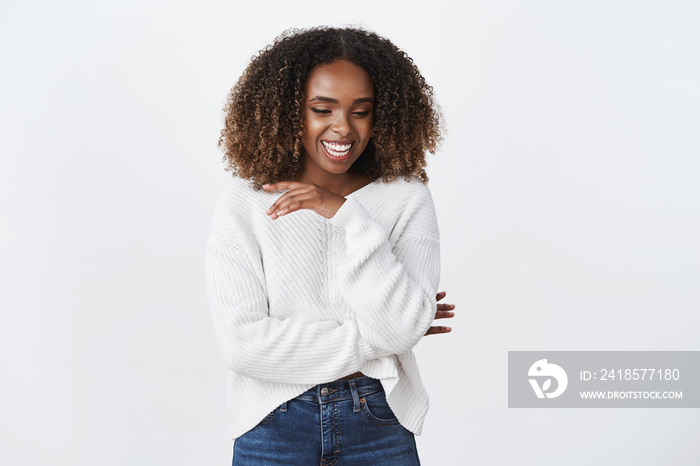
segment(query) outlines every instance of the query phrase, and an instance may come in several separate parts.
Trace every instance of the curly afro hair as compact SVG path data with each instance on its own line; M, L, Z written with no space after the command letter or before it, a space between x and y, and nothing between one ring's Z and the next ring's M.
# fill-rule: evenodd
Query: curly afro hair
M302 173L304 152L302 141L304 125L305 86L310 74L319 66L343 59L362 67L369 74L375 89L374 120L370 141L366 149L349 169L351 175L363 174L373 180L381 177L388 182L400 177L407 179L415 177L427 183L425 152L435 153L441 140L442 118L433 98L433 88L428 85L411 58L388 40L374 33L358 28L317 27L305 30L291 29L284 32L255 56L229 94L224 108L225 124L218 142L224 153L223 161L227 163L226 170L237 176L254 181L254 189L261 189L262 184L296 179Z

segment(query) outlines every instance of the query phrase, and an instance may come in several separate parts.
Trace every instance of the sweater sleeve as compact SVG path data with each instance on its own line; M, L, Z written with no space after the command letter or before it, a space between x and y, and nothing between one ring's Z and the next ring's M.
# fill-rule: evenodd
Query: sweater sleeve
M386 355L370 345L361 337L357 323L349 320L339 323L335 321L320 321L312 322L293 318L279 319L269 316L267 296L264 283L254 265L253 253L243 246L226 240L210 237L207 245L206 258L206 280L207 292L217 338L225 360L230 370L247 377L275 382L307 384L316 384L332 381L357 371L365 361Z
M403 230L393 249L388 239L390 235L386 228L372 218L355 196L350 195L329 222L345 231L345 251L338 264L339 285L341 294L356 315L361 334L374 347L397 354L406 353L418 343L432 323L437 307L436 296L440 275L440 255L439 234L433 201L426 185L410 203L410 211L402 221Z

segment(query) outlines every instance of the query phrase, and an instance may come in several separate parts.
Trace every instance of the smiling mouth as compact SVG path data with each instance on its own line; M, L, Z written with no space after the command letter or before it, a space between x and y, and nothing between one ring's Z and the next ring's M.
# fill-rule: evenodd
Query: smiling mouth
M354 144L353 142L347 143L338 143L325 141L321 141L321 143L328 154L333 157L342 158L348 156L351 151Z

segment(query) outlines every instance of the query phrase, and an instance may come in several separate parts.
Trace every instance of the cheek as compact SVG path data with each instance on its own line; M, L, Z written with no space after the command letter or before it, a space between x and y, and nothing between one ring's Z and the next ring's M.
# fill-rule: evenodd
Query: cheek
M361 130L361 134L363 138L368 138L371 136L373 125L373 121L371 118L364 121L363 122L362 128Z
M304 123L304 139L309 140L313 140L319 137L319 135L323 132L324 128L323 124L316 119L307 117L306 121Z
M309 147L313 147L315 144L315 136L317 132L314 127L313 123L307 120L304 124L303 136L302 137L302 142L307 151Z
M304 150L307 154L311 154L314 153L315 149L315 144L312 138L309 138L306 134L302 139L302 145Z

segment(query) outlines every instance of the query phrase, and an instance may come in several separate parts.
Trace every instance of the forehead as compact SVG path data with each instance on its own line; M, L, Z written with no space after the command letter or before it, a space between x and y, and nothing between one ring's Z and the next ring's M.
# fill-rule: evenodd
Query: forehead
M339 60L329 64L321 65L312 72L309 77L306 86L306 92L308 99L318 95L322 96L339 98L346 97L352 99L364 97L374 97L374 91L372 82L367 72L361 67L345 60Z

